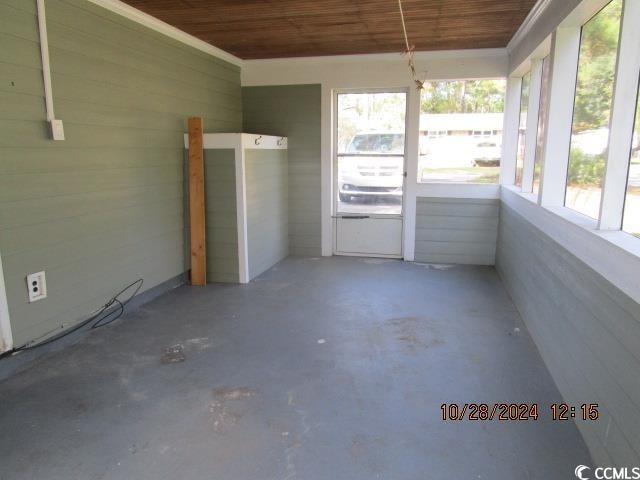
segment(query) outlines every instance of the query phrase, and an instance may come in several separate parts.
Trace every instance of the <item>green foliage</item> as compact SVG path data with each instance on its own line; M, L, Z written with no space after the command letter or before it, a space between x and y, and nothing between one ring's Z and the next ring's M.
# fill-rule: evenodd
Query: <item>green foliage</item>
M606 163L605 154L593 155L589 155L577 148L573 148L571 151L569 165L567 184L573 186L600 186L603 178Z
M499 113L504 111L505 82L501 80L467 80L465 81L452 81L426 82L421 98L421 111L431 113Z
M402 133L405 129L406 94L402 93L341 93L338 97L338 147L340 152L344 152L351 139L358 133L365 131L398 132Z
M622 0L614 0L587 23L583 26L577 80L573 127L574 133L608 126L613 94L614 78L620 27L620 22L622 7Z

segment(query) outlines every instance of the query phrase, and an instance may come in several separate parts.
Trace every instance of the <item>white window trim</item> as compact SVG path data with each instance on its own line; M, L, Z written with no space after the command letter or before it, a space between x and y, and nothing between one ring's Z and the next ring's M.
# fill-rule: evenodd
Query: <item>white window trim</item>
M518 150L518 145L519 125L522 82L522 76L510 76L507 81L504 118L502 155L501 166L500 183L506 185L513 185L515 181L516 166Z
M238 66L242 66L245 61L231 54L177 28L139 10L127 4L120 0L87 0L108 10L184 44L190 46L208 54Z
M540 52L533 52L527 61L511 72L508 93L509 116L505 118L511 137L506 139L505 148L509 155L503 162L501 200L523 217L636 301L640 303L640 284L637 273L640 269L640 239L621 230L623 209L636 107L640 69L640 1L630 0L624 1L611 119L608 158L604 184L600 219L596 220L564 206L579 55L581 27L611 0L584 0L558 27L551 36L549 101L542 157L543 162L539 195L524 191L514 185L516 153L520 95L516 75L522 76L526 68ZM533 138L532 130L528 127L527 136Z
M625 232L597 230L597 221L563 206L553 206L541 207L532 200L532 194L521 193L515 186L501 186L501 201L522 216L528 221L602 276L635 301L640 303L640 283L637 278L640 267L640 240Z
M236 217L238 260L239 283L244 284L250 282L248 243L248 227L246 174L246 149L288 150L288 137L242 133L204 133L203 138L203 150L214 149L234 149L235 188L236 196ZM189 148L189 134L184 134L183 140L185 149Z
M463 196L459 198L477 198L478 189L475 187L480 187L480 192L487 184L498 188L501 182L502 168L497 183L488 184L476 182L418 181L419 156L420 118L421 113L420 109L421 93L414 88L410 89L417 92L415 100L413 99L417 106L417 132L413 147L415 147L416 163L414 170L408 170L408 175L413 174L418 190L425 192L431 189L421 189L421 185L439 185L452 188L448 193L451 198L458 198L462 189L467 188L471 196L467 197ZM506 117L507 100L509 96L507 91L509 78L498 76L468 76L458 78L454 77L448 78L427 79L428 82L450 82L480 80L505 80L505 92L503 114L503 151L500 153L504 154L504 142L505 134L504 128L508 125L504 121ZM474 130L470 133L475 137L480 138L484 138L487 134L492 135L494 130ZM429 196L426 192L421 196ZM501 165L503 160L503 156L501 158Z
M480 198L491 199L496 199L500 197L500 185L496 184L462 183L432 183L419 183L416 187L416 197L461 198L467 198L476 199Z
M625 0L624 5L621 26L621 31L611 115L607 163L603 185L599 224L599 228L603 230L621 230L628 177L629 163L637 104L630 99L637 99L638 93L638 80L640 76L640 26L637 21L640 17L640 1L633 1ZM632 20L636 20L635 26Z
M415 257L416 204L416 198L419 187L417 181L417 177L419 158L419 139L420 133L419 129L420 113L420 92L415 88L409 88L407 98L406 139L407 143L406 145L405 168L407 173L404 184L403 215L403 251L404 259L408 261L413 261Z
M574 98L576 89L577 71L581 33L581 26L561 27L552 35L552 47L550 61L550 77L549 110L546 122L544 145L544 164L541 175L540 196L539 204L545 206L564 206L574 106Z
M533 180L535 159L536 155L538 126L540 109L540 101L542 80L543 68L543 58L532 59L529 96L525 142L525 153L523 166L522 183L522 192L532 192L533 188Z
M5 282L3 273L2 260L0 255L0 353L11 350L13 347L13 337L11 328Z

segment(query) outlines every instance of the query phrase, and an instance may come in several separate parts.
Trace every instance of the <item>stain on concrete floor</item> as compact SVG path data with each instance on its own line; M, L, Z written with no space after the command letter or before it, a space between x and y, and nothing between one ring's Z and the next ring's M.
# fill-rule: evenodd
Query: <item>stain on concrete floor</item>
M573 423L553 422L543 414L538 422L443 422L440 418L441 402L535 402L544 405L562 400L493 267L420 268L397 260L381 263L352 258L288 258L246 286L222 285L176 289L109 327L94 331L80 343L48 357L24 371L0 383L0 429L11 434L0 436L0 479L154 479L278 480L463 479L568 479L576 465L590 462L584 443ZM185 361L159 366L158 357L165 347L178 344L184 345Z

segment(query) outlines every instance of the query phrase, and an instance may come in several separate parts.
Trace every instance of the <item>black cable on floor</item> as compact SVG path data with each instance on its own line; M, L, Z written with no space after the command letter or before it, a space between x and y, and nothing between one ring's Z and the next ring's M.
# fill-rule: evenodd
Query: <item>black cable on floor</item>
M122 289L107 302L93 315L59 334L37 343L33 341L4 353L0 357L12 354L17 352L34 349L51 343L65 337L91 323L90 329L96 329L108 325L121 317L124 313L125 307L138 293L142 287L144 280L141 278ZM131 289L134 291L128 296L126 300L122 301L118 298Z

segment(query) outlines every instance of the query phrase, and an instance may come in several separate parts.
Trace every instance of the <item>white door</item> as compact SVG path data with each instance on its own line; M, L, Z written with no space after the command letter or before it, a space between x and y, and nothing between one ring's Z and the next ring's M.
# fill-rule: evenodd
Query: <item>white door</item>
M334 253L338 255L359 255L402 258L403 206L403 196L405 177L406 125L407 91L338 91L334 98L335 123L334 162Z

